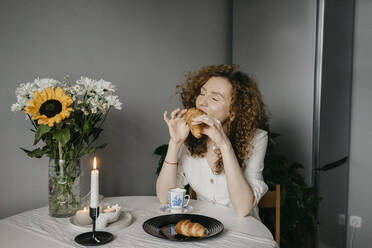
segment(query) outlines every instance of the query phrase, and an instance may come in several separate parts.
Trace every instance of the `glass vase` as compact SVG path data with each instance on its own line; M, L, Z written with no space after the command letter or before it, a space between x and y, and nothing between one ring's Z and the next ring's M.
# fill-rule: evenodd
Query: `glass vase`
M67 160L49 159L49 170L48 174L49 178L48 182L49 200L49 215L53 217L61 218L66 217L73 216L80 207L80 160Z

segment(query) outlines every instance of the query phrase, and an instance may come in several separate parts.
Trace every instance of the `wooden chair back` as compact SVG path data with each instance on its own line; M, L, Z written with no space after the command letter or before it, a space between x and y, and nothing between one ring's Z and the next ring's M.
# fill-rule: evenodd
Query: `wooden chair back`
M193 190L191 186L189 186L188 189L188 194L190 195L190 199L197 200L197 195L195 191Z
M280 185L276 184L276 190L274 191L268 191L261 199L258 205L261 208L275 208L275 239L279 246L280 244Z

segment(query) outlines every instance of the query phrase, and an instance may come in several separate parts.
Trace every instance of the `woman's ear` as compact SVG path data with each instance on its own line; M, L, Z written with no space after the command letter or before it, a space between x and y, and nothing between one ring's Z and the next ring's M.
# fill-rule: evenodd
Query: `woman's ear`
M235 113L231 112L229 118L231 122L235 119Z

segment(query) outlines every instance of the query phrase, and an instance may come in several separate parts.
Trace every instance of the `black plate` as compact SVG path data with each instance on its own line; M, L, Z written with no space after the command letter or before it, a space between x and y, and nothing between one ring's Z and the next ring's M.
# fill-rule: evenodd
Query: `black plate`
M143 228L147 233L156 237L165 239L173 241L192 241L204 239L209 238L218 234L222 232L224 228L223 224L219 221L213 218L201 215L187 214L171 214L169 215L165 215L159 216L146 220L143 224ZM176 233L174 229L177 222L183 219L188 219L192 222L197 222L204 226L207 230L206 232L206 236L202 238L192 237L187 237Z

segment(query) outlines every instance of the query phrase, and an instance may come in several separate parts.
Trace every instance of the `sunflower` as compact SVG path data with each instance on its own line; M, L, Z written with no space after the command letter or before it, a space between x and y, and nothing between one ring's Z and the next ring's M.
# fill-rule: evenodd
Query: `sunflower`
M65 94L65 92L61 87L57 87L55 91L50 87L41 92L37 91L34 92L33 99L29 100L24 110L28 114L32 115L32 120L38 119L38 124L50 125L50 127L54 126L54 123L60 123L64 119L69 117L72 110L70 106L73 101L70 96Z

